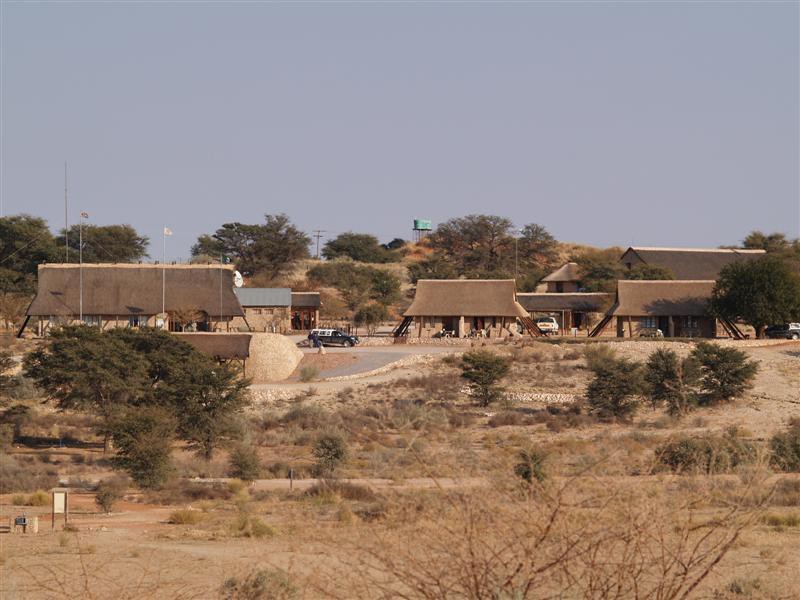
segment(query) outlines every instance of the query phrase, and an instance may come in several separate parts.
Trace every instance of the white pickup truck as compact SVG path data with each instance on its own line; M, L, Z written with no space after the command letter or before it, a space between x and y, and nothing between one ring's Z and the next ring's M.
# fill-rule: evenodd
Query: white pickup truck
M541 331L546 334L558 334L559 330L559 326L557 320L553 317L541 317L536 319L536 324Z

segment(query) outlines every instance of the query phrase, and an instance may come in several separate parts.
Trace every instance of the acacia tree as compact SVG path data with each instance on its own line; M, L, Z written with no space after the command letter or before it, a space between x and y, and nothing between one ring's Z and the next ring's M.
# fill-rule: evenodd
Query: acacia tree
M0 289L0 293L14 293L31 294L35 289L38 264L63 259L64 252L59 250L45 220L25 214L0 217Z
M461 377L468 381L473 392L478 399L481 406L487 406L499 398L503 390L499 383L508 373L510 369L510 360L487 350L476 350L464 354L462 358L462 370Z
M754 328L758 338L762 338L767 325L786 323L800 318L800 275L794 273L787 263L777 256L769 256L756 260L733 263L723 267L714 288L710 306L711 312L719 317L733 321L741 320Z
M192 249L193 257L204 256L217 260L220 256L231 258L240 272L247 276L260 274L273 279L290 269L299 260L309 257L310 238L292 224L288 216L284 214L271 215L266 214L264 224L226 223L212 235L202 234Z
M71 253L71 257L77 258L81 236L83 241L83 258L84 262L109 263L129 263L136 262L147 256L147 250L149 243L149 237L140 235L130 224L117 224L101 226L84 223L81 234L79 225L70 226L68 239ZM56 240L57 247L62 248L65 243L63 228L61 234Z
M325 243L322 254L327 260L346 257L358 262L373 263L385 263L399 260L399 254L380 244L375 236L368 234L362 234L350 232L346 232Z
M55 401L59 409L79 410L98 416L102 423L101 431L104 437L104 451L108 450L110 423L122 408L135 402L142 397L149 384L146 361L141 355L134 353L119 339L104 333L96 328L81 326L66 326L52 332L46 344L28 354L24 359L24 373L30 378Z

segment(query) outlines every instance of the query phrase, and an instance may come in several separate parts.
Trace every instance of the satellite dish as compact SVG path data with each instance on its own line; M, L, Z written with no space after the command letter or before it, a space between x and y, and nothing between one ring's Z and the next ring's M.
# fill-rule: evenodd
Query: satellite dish
M235 270L234 277L234 284L236 288L242 287L244 282L243 277L240 272L236 271Z

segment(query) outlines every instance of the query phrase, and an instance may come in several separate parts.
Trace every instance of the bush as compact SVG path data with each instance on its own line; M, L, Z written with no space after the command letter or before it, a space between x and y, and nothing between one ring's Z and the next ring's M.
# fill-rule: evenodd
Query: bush
M510 426L523 426L529 424L529 419L523 413L511 410L513 411L506 411L493 415L488 421L488 425L491 427Z
M366 326L369 335L373 335L380 324L389 318L388 310L386 306L377 302L373 302L358 310L354 316L354 321L357 326Z
M708 435L698 438L683 437L674 439L657 448L655 452L658 461L672 470L678 472L702 472L707 474L724 473L732 470L739 465L753 462L756 457L756 451L754 446L748 442L737 438L732 432L721 436Z
M187 525L193 525L198 523L205 517L201 511L186 509L181 509L173 512L171 514L168 521L170 524Z
M240 444L235 447L231 453L229 475L244 481L252 481L259 478L262 471L262 467L257 450L254 446L250 445Z
M275 536L275 530L256 516L248 514L244 512L240 513L231 525L232 534L237 537L258 538Z
M725 347L706 342L699 342L690 355L698 363L701 392L699 398L701 403L705 405L711 405L735 399L752 386L754 378L758 371L758 363L748 360L746 353L738 349Z
M127 488L128 483L124 478L117 477L101 481L98 485L95 492L95 504L107 514L111 512L114 504L118 501L122 499Z
M317 461L315 467L317 474L323 477L329 477L333 476L334 472L341 464L345 462L348 456L348 450L346 441L340 433L336 432L328 432L320 435L315 442L312 452Z
M310 429L319 429L331 424L331 415L317 404L306 404L301 402L296 404L282 417L281 422L287 425L295 425L305 430Z
M299 377L300 381L305 382L310 382L315 380L319 375L319 368L314 365L309 365L301 368L299 373Z
M617 358L611 354L600 357L587 358L587 364L594 373L594 377L588 386L586 396L591 410L599 417L603 419L630 419L637 410L643 386L642 367L640 363L621 358Z
M375 501L377 497L373 490L367 486L345 482L326 480L313 485L306 490L305 494L312 497L317 496L321 496L332 493L337 495L341 498L347 500L369 502Z
M263 569L254 572L240 579L235 577L227 578L220 589L220 597L224 600L291 600L299 596L299 591L292 581L288 574L283 571Z
M667 412L673 416L681 416L687 414L697 402L697 395L693 385L697 382L698 368L697 362L690 357L681 361L673 350L663 349L658 349L650 355L645 367L644 378L647 385L646 393L654 407L662 404L666 404Z
M510 360L487 350L476 350L464 354L462 358L461 376L468 381L473 392L477 398L481 406L487 406L499 398L503 390L498 384L508 373L510 369Z
M515 465L514 470L516 475L528 483L533 483L533 481L542 482L545 478L544 466L545 454L535 449L525 449L520 451L519 456L520 461Z
M31 462L25 463L15 456L0 452L0 480L4 492L26 492L39 489L49 489L56 486L58 482L58 471L54 468Z
M112 460L112 466L125 470L142 489L158 489L164 485L172 471L170 456L172 443L176 425L175 419L168 411L155 407L144 407L128 410L111 423L111 432L117 448L117 455Z
M774 434L770 441L771 459L772 464L779 469L786 472L800 472L800 419L793 419L790 423L786 431Z

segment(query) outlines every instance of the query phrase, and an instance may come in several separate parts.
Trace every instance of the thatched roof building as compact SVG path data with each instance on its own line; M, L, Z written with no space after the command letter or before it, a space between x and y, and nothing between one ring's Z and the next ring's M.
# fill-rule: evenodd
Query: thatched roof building
M498 317L528 317L527 311L516 301L515 280L418 280L415 296L411 306L405 311L404 316L411 317L431 316Z
M708 316L707 306L712 294L715 281L651 281L619 280L616 301L608 313L617 316Z
M765 250L737 249L707 249L673 248L629 247L619 260L629 269L641 264L661 267L670 270L675 280L716 280L722 268L732 263L756 259L765 255Z
M81 270L83 280L82 306L84 315L154 315L162 312L162 288L167 312L191 309L202 311L211 316L233 317L244 315L243 310L233 291L233 267L225 265L95 264L83 264L82 269L76 264L41 264L38 269L38 284L37 293L27 312L28 316L77 316L80 311L80 286Z

